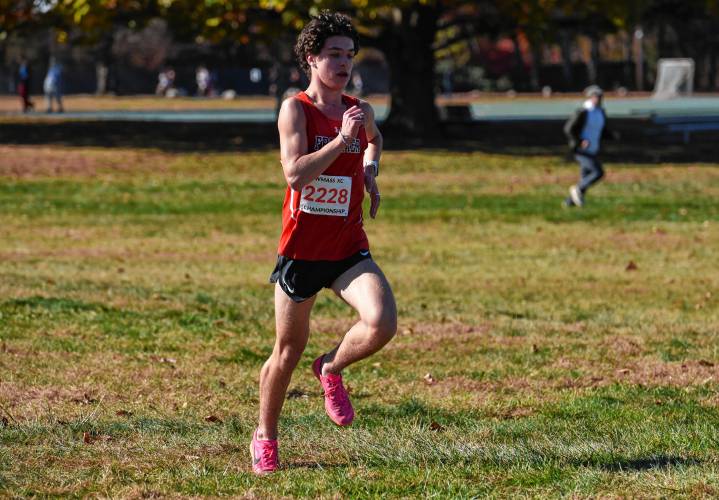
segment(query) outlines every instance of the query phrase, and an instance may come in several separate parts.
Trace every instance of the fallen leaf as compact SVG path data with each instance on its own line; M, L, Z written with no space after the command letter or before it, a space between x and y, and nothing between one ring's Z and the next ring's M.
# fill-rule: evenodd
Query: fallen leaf
M531 408L518 407L516 408L509 409L501 414L502 417L506 419L512 419L525 417L529 416L533 414L533 412Z
M218 417L214 415L210 415L204 418L205 421L213 423L222 423L222 420Z
M638 270L638 267L636 263L632 260L631 259L625 268L625 271L634 271Z
M306 393L301 390L297 389L293 389L287 392L287 399L293 399L306 398L308 397L307 393Z
M84 432L83 435L83 442L87 444L89 444L92 442L92 438L89 432Z
M155 361L159 363L164 363L173 365L176 363L176 359L172 358L156 356L157 355L151 355L150 358L153 361Z
M441 432L445 430L445 429L442 425L435 421L432 421L430 425L430 430L437 432Z
M82 397L77 397L72 399L71 401L81 404L87 405L96 403L97 401L96 399L92 398L86 393L84 393Z

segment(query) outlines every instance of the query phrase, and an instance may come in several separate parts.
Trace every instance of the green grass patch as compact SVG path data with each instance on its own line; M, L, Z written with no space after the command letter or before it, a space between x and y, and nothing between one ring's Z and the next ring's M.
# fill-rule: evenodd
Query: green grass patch
M545 497L714 497L719 495L719 398L719 301L717 273L719 169L712 165L606 165L608 179L589 192L584 210L561 208L568 186L577 179L577 166L551 158L443 152L393 152L383 156L382 203L378 219L365 221L374 256L393 285L400 314L399 334L384 350L344 372L358 416L352 428L338 429L325 417L320 389L310 370L311 359L332 347L357 318L346 304L324 291L315 303L309 344L290 384L280 426L282 471L262 479L251 474L247 446L257 419L257 377L274 344L273 288L266 282L274 264L284 186L275 151L246 154L162 154L162 170L154 169L160 153L146 150L103 151L61 148L38 153L40 165L57 160L62 167L2 178L0 192L0 495L11 497L52 496L196 496L404 498Z

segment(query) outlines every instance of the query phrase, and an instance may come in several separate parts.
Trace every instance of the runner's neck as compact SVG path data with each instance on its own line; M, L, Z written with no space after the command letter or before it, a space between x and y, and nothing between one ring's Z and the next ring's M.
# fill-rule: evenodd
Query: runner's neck
M319 107L323 107L345 111L344 110L346 106L341 92L321 92L311 87L304 91L307 96L312 102L315 105Z

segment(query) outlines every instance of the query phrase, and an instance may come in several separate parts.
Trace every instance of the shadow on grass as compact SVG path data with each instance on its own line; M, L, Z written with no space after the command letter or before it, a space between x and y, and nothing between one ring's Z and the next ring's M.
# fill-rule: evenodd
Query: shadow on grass
M65 312L74 313L82 311L90 311L102 313L110 312L112 309L102 304L83 302L71 299L51 297L32 296L32 297L13 299L0 303L0 311L5 310L9 311L19 308L23 308L45 310L55 313Z
M631 459L617 459L604 462L599 459L594 459L581 462L575 465L587 467L597 468L612 472L637 471L637 472L658 469L665 469L675 467L693 466L700 465L702 461L692 458L668 455L655 455L647 457Z
M346 469L350 467L351 463L330 463L324 462L302 461L285 461L281 463L280 470L301 469L313 470L336 469Z

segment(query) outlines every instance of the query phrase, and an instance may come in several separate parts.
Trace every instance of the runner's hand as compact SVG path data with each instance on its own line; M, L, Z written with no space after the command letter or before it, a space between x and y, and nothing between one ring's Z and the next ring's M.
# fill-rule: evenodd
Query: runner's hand
M373 220L376 216L379 208L380 202L380 194L379 189L377 185L375 177L370 173L370 175L365 174L365 187L370 197L370 216Z
M360 128L364 122L364 114L361 108L355 105L346 110L343 115L342 122L341 132L343 136L347 136L352 138L356 138Z

